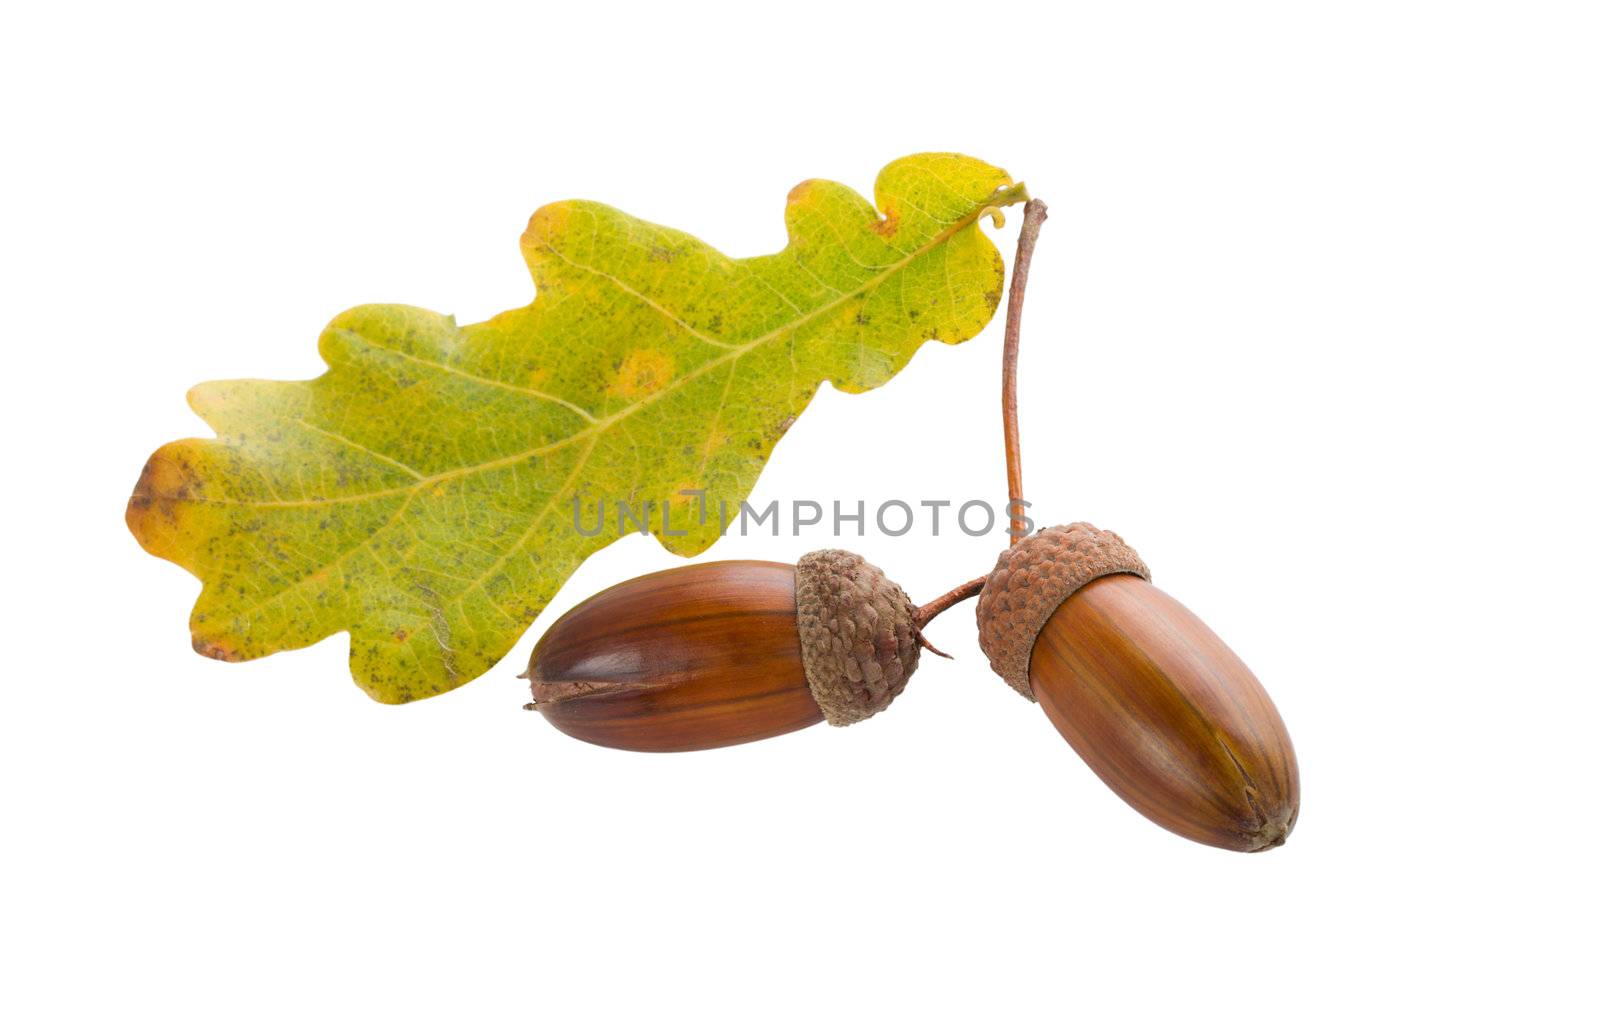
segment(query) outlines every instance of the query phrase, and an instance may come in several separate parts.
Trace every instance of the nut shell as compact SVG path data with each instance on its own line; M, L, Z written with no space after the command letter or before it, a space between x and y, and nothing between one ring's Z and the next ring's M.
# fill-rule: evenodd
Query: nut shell
M1284 722L1264 688L1242 660L1197 616L1177 600L1136 575L1115 574L1090 582L1062 603L1045 624L1031 653L1030 680L1042 711L1090 768L1131 807L1168 830L1199 843L1245 852L1266 850L1285 843L1299 810L1299 776L1294 749Z
M848 550L826 549L802 555L795 568L797 624L806 677L814 698L830 725L843 726L866 719L886 707L899 695L919 662L920 638L914 620L915 608L901 588L886 577L880 569Z
M1027 699L1036 700L1028 678L1033 645L1044 625L1067 598L1089 582L1108 575L1126 573L1150 580L1150 571L1135 551L1113 532L1100 530L1087 523L1080 522L1043 529L1003 551L980 593L976 611L980 645L995 672Z
M555 622L534 647L527 673L537 711L562 732L589 743L635 751L672 752L699 750L752 741L815 725L824 717L811 695L797 637L794 568L787 564L742 560L685 565L628 580L587 598Z

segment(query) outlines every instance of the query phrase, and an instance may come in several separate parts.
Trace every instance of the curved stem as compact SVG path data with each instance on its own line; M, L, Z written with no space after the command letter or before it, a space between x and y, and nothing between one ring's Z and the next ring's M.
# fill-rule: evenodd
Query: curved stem
M949 608L978 594L986 582L987 577L980 577L959 586L916 609L913 616L915 632L920 645L937 655L948 659L952 657L931 644L921 631L930 621Z
M919 630L944 611L957 604L978 594L986 582L987 577L979 577L963 584L942 595L917 609L914 615L915 624Z
M1018 428L1016 383L1022 312L1032 255L1041 227L1047 216L1047 207L1040 199L1030 199L1025 206L1012 272L1004 337L1002 396L1002 410L1009 498L1007 510L1010 520L1010 544L1014 545L1021 540L1026 524L1023 516L1020 441Z

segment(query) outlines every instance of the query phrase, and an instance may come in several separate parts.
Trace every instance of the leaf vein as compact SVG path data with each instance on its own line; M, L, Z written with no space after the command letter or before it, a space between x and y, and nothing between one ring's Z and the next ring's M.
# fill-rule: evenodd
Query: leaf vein
M658 302L609 273L578 262L566 256L547 242L540 247L573 268L608 281L693 337L709 345L727 350L737 350L738 345L718 339L704 333Z
M302 418L295 418L295 423L313 432L343 444L407 473L415 479L420 481L424 478L423 474L406 464L369 448L341 434L325 429L306 421Z
M480 384L525 395L561 406L592 424L598 419L587 410L563 398L538 390L475 374L455 366L428 359L385 345L349 328L332 329L339 336L417 364Z

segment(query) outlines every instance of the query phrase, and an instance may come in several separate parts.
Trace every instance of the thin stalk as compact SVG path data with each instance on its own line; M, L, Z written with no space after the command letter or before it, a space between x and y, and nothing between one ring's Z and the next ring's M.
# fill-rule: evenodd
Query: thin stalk
M918 608L914 615L915 624L919 629L926 626L930 621L949 608L967 599L974 597L980 592L986 581L986 577L978 577L957 587Z
M978 594L986 582L986 578L980 577L961 585L916 609L913 616L914 626L919 644L935 654L948 659L949 655L931 644L921 631L930 621L949 608Z
M1002 410L1009 498L1007 513L1010 517L1010 544L1014 545L1021 540L1025 528L1022 485L1020 443L1017 412L1017 371L1022 313L1031 260L1040 229L1047 216L1047 207L1041 199L1031 199L1025 204L1023 220L1019 233L1010 286L1004 340L1002 395Z
M1023 517L1020 442L1018 428L1016 384L1022 313L1032 256L1041 227L1047 216L1047 207L1041 199L1029 199L1025 205L1012 272L1005 329L1002 379L1002 409L1008 485L1011 544L1019 542L1025 526ZM922 634L922 629L936 617L954 605L978 595L987 581L987 577L979 577L965 583L917 608L913 616L919 644L938 655L950 657L932 645Z

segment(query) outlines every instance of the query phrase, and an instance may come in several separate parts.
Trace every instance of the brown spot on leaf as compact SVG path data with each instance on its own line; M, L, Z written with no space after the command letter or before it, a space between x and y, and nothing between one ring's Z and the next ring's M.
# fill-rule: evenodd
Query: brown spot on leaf
M409 636L409 632L403 628L398 628L393 631L393 636L396 642L405 642Z
M151 553L166 558L173 558L174 542L180 529L180 521L184 505L203 491L193 469L181 453L186 443L170 443L156 451L146 463L130 497L125 512L125 522L137 540Z
M159 515L169 520L173 518L175 505L189 494L188 470L185 465L171 458L164 449L153 454L143 468L129 501L130 526L135 511L145 514Z
M875 222L872 227L877 234L886 238L892 238L896 233L899 226L899 214L891 205L886 211L883 219Z
M197 635L192 637L192 644L194 651L205 657L227 662L236 662L241 661L243 657L233 648L218 641L205 639Z
M640 349L629 353L618 366L610 390L613 394L631 399L642 398L660 389L672 379L675 363L669 355L654 350Z

